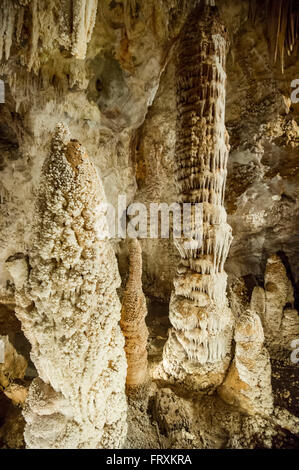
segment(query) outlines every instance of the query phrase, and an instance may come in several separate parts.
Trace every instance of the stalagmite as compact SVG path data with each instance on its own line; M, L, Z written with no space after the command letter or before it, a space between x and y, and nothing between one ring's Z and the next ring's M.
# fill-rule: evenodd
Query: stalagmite
M265 334L265 343L272 356L289 354L292 348L291 344L293 340L299 338L299 318L298 311L293 308L294 300L292 282L288 279L286 269L282 261L279 256L275 254L268 258L264 278L264 288L256 286L252 292L251 303L251 309L260 315Z
M0 336L0 389L7 397L11 399L14 404L24 404L27 394L27 387L23 381L27 367L27 360L20 354L16 350L9 340L8 336ZM3 350L3 363L1 356L2 348Z
M29 260L19 257L8 260L8 268L15 280L17 308L16 312L24 332L32 346L31 357L39 376L31 384L24 412L26 422L25 439L28 448L117 448L122 446L126 433L126 405L125 390L126 362L124 350L124 339L118 324L120 317L120 305L116 290L120 283L115 255L109 243L101 238L106 222L104 214L100 208L105 196L95 168L80 143L70 138L68 129L59 123L54 136L51 153L44 163L36 204L33 237L29 251Z
M191 226L196 229L195 238L198 244L190 243L184 239L177 243L181 257L170 303L170 320L173 326L163 352L163 366L168 378L187 383L194 389L205 389L220 385L230 360L232 333L232 315L226 300L226 276L224 265L232 239L231 228L226 222L226 211L223 207L228 153L228 135L225 128L225 82L226 34L215 7L208 5L199 5L189 16L182 31L178 47L176 69L177 85L177 120L175 161L176 165L176 176L180 203L201 204L203 218L202 235L192 215Z
M127 386L132 387L141 386L146 382L147 372L147 346L148 330L145 321L147 313L146 299L142 290L142 254L140 244L137 239L130 239L129 243L130 265L129 276L123 298L121 317L120 323L126 342L125 349L128 363L127 378Z
M218 389L219 395L227 402L250 414L260 413L263 414L270 414L273 410L273 399L271 381L271 369L269 353L263 345L264 341L264 335L262 325L259 316L255 313L249 310L240 316L236 324L235 335L235 355L224 382Z

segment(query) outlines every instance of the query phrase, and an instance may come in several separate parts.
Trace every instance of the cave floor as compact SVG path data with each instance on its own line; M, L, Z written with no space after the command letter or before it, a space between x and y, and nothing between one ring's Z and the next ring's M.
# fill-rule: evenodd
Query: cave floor
M262 417L249 417L223 402L216 393L209 396L204 396L198 400L183 398L176 392L175 387L169 388L160 385L149 379L146 385L138 390L128 392L128 431L125 448L155 449L182 448L262 448L266 447L283 448L299 448L299 436L287 429L276 424ZM286 409L295 416L299 417L298 370L296 365L292 365L287 361L272 360L272 383L275 407ZM149 369L155 367L162 359L163 348L166 341L170 325L168 314L168 304L160 302L154 299L149 301L146 321L149 330L148 351ZM13 406L1 391L0 394L0 448L24 448L23 434L24 422L20 408ZM20 352L28 354L26 341L20 341L21 331L16 331Z

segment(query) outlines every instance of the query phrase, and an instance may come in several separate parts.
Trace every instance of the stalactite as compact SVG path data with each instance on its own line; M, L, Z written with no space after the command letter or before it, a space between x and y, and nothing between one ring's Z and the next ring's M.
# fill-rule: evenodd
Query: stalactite
M225 104L225 79L226 34L215 7L208 5L200 5L191 13L184 26L178 46L176 70L177 84L177 119L175 163L180 202L202 203L203 211L203 229L201 246L183 245L179 239L177 244L182 258L174 283L174 289L170 303L170 320L173 327L164 349L163 360L164 369L169 376L186 383L190 380L195 388L204 388L218 385L222 380L230 359L232 332L232 316L226 300L226 274L223 267L232 240L231 229L226 222L226 213L223 206L228 152L228 136L224 124Z
M299 337L299 320L298 311L293 308L294 302L293 287L291 281L288 279L286 269L282 261L278 255L274 254L268 258L265 273L264 282L265 288L257 286L253 289L251 300L251 309L260 315L265 334L265 343L272 357L289 355L292 349L291 342Z
M115 256L109 242L101 239L99 230L107 222L99 207L105 196L95 168L81 145L76 140L70 140L69 131L62 125L58 125L52 144L52 151L43 166L41 181L36 203L33 237L29 252L29 261L22 256L7 261L8 268L15 281L17 306L16 313L22 324L22 328L32 347L31 356L39 375L31 384L24 412L26 422L25 439L28 448L116 448L122 445L126 432L126 406L125 389L126 363L124 349L124 339L118 324L120 317L120 305L116 290L120 282Z
M0 362L0 389L15 405L23 405L27 395L27 387L23 381L27 367L27 361L22 355L17 352L15 348L10 342L8 336L0 336L0 341L2 345L4 353L4 362Z
M74 0L73 5L73 35L72 54L76 57L80 59L84 59L86 54L87 45L91 38L91 35L94 27L96 16L98 0Z
M0 12L0 62L3 57L7 60L9 59L13 36L14 30L16 11L16 7L14 3L9 0L4 0Z
M31 20L31 27L30 32L31 32L29 52L28 55L28 63L27 65L29 72L32 68L36 57L39 35L40 31L39 30L40 26L39 19L39 6L37 0L32 0L30 4Z
M38 10L39 6L37 0L32 0L29 2L20 2L8 0L3 0L3 5L0 14L0 62L4 55L4 57L7 62L10 57L11 49L14 34L18 43L19 43L23 26L24 18L24 8L27 7L31 17L30 26L30 39L26 64L30 72L36 59L38 41L40 32L39 27L39 21Z
M294 49L299 36L299 8L297 0L267 0L266 5L261 5L261 3L254 0L249 3L249 16L254 23L259 15L259 8L262 7L266 12L267 27L271 53L275 63L278 58L281 66L282 73L284 72L285 58L285 54L290 55Z
M128 363L127 380L127 386L132 387L141 386L146 382L147 372L147 344L148 332L145 320L147 312L146 300L142 288L142 254L140 245L137 239L131 239L129 243L130 265L129 276L123 298L121 318L120 324L126 341L125 349Z

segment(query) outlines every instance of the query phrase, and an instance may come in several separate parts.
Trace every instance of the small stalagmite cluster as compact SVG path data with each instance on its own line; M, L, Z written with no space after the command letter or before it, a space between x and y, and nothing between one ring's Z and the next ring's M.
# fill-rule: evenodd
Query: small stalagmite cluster
M107 221L100 205L105 199L104 192L96 170L78 141L70 139L69 130L63 125L59 124L54 135L51 152L44 164L36 204L33 237L29 251L29 258L19 256L8 260L7 266L15 281L17 306L16 314L22 324L22 328L32 347L31 357L39 376L32 381L24 411L26 423L25 432L25 441L28 448L117 448L122 446L126 433L126 406L125 390L126 362L124 350L124 339L118 324L121 307L116 291L120 281L115 255L108 241L100 239Z
M299 319L298 312L294 307L294 300L293 287L291 282L287 275L286 269L280 257L276 253L268 258L264 278L264 287L256 286L253 290L251 300L251 309L257 313L261 319L265 335L265 343L272 357L283 357L292 350L292 341L298 339L299 335Z
M273 396L271 382L271 368L270 357L274 360L282 360L290 362L292 348L296 346L299 333L299 321L298 312L293 306L294 302L293 287L281 258L275 253L268 258L264 277L264 288L260 286L255 286L251 295L250 308L245 313L241 313L236 323L234 338L235 342L235 356L223 383L217 391L223 400L250 414L257 413L270 415L273 411Z
M195 246L184 239L177 244L181 256L170 304L170 320L173 326L164 350L163 363L164 369L168 375L183 381L190 379L197 388L202 389L220 384L230 360L230 354L232 334L232 316L226 300L226 275L224 265L232 239L231 228L227 223L224 199L228 150L228 136L225 126L225 84L226 32L215 7L199 5L190 15L182 31L177 52L176 74L177 80L177 119L175 159L177 184L180 203L192 203L192 210L197 202L201 204L203 217L202 240ZM190 224L196 231L196 223L193 217Z
M129 239L129 275L122 301L121 322L120 321L121 328L125 337L125 348L128 366L127 373L127 388L141 386L147 381L147 348L148 330L145 321L147 313L146 299L142 289L142 253L140 244L137 239Z
M3 55L7 61L10 57L12 45L15 37L17 43L20 45L22 30L28 28L28 20L30 17L29 42L27 54L27 65L29 70L34 67L36 61L40 39L45 42L52 39L51 34L57 28L59 36L59 44L69 50L73 56L79 59L84 59L86 55L87 45L90 40L95 22L98 3L98 0L54 0L1 0L0 21L0 62ZM60 12L58 20L54 13ZM48 24L46 29L45 25L46 21ZM50 45L44 44L47 48Z
M233 361L223 383L218 390L219 395L227 402L249 414L261 413L262 414L270 414L273 410L273 399L271 381L271 369L269 353L264 346L264 334L260 318L256 313L249 310L240 315L236 323L234 336L235 344L235 353Z

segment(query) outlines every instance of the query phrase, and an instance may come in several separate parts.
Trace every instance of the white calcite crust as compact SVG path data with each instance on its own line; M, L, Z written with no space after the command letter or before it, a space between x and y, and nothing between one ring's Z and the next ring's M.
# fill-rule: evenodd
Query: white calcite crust
M28 448L121 448L126 435L126 401L125 394L126 360L124 350L124 339L118 324L120 317L120 304L116 291L120 281L115 255L108 241L101 240L98 228L105 225L105 216L100 210L100 203L106 200L103 189L95 168L78 141L70 140L69 130L59 123L52 144L52 150L44 164L36 204L34 231L29 254L29 276L22 289L18 289L16 297L18 305L16 312L24 331L32 346L31 357L40 376L31 383L24 414L26 420L25 439Z

